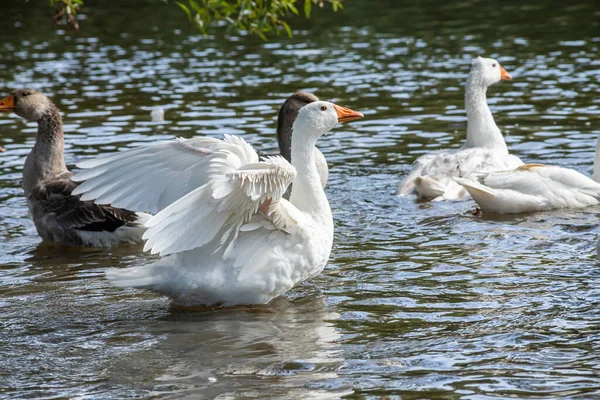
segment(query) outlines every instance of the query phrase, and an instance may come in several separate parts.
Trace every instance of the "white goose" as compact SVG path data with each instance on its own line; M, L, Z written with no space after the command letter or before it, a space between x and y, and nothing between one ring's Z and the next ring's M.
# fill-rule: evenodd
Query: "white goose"
M473 172L485 172L515 168L523 164L519 158L509 154L507 147L501 132L495 122L486 100L487 88L500 80L508 80L512 79L505 69L494 59L478 57L473 61L465 89L465 106L468 120L466 141L462 148L457 150L444 150L421 156L416 161L413 169L400 185L397 191L397 195L405 195L415 192L420 199L446 200L456 200L468 197L468 192L455 181L453 177L470 177Z
M533 212L564 208L581 208L600 204L600 150L600 137L596 149L593 179L586 176L575 170L556 166L548 166L540 164L527 164L510 171L500 171L478 175L470 179L456 178L457 182L461 184L471 195L483 212L488 213L507 214Z
M292 127L294 121L297 116L299 110L306 105L319 100L314 94L308 92L298 91L286 99L280 108L278 113L277 128L277 137L280 153L286 160L291 161L291 149ZM314 150L315 156L315 161L320 180L323 188L325 188L327 183L329 170L327 162L323 154L316 146ZM291 192L291 185L286 192L284 198L288 199Z
M331 211L320 181L314 158L315 141L338 123L361 118L362 114L328 102L318 101L302 107L294 124L291 148L292 165L279 155L259 161L258 155L242 138L226 135L224 140L205 138L179 139L83 162L80 167L89 169L78 174L74 179L85 181L76 189L86 199L94 199L101 204L128 204L130 208L158 212L147 224L145 249L165 256L153 264L121 270L112 269L106 274L116 285L146 288L169 295L180 305L212 305L263 304L291 289L295 284L320 274L328 259L333 241L333 221ZM293 181L290 201L281 198L287 187Z

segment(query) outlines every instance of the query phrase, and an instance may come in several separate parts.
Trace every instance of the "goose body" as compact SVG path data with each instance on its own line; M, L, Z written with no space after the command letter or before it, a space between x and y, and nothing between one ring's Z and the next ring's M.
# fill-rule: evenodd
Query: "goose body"
M510 75L500 65L496 60L479 57L473 61L465 90L465 106L468 120L466 141L462 148L454 150L443 150L419 157L415 162L413 169L400 185L396 194L403 195L415 193L419 199L434 200L455 200L467 198L470 194L453 179L457 177L468 178L477 173L516 168L524 163L518 157L510 155L503 137L495 122L486 100L487 88L498 81L511 79Z
M56 244L107 247L120 244L141 242L145 229L143 224L151 217L147 214L106 206L101 206L89 201L81 201L78 195L72 194L78 184L71 180L72 174L67 168L64 161L64 140L62 120L58 108L43 94L31 89L19 89L0 102L0 111L13 112L29 121L37 122L38 128L36 143L26 159L23 171L23 186L28 206L39 236L46 242Z
M480 175L473 179L456 178L457 183L461 184L471 195L483 212L500 214L523 213L565 208L581 208L600 204L600 183L574 170L555 166L548 166L540 164L527 164L510 171L499 171Z
M338 123L362 117L360 113L326 102L314 101L302 108L294 122L291 143L291 164L281 156L269 157L261 161L255 151L242 138L226 135L224 140L208 138L179 139L83 162L79 166L85 169L74 178L83 182L76 190L85 199L115 206L159 212L146 223L145 249L164 256L153 264L121 270L112 269L106 274L115 285L145 288L169 295L176 303L190 305L203 304L210 305L263 304L291 289L295 284L320 274L328 259L333 242L333 219L315 162L315 144L317 139ZM289 201L282 197L291 182L293 186Z

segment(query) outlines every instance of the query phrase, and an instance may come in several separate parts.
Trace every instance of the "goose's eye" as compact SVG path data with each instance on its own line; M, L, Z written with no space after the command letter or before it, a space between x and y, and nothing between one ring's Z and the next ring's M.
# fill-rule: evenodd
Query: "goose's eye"
M495 68L496 67L496 63L493 63L492 66L493 67Z
M32 93L27 92L23 92L22 95L22 97L25 97L30 95Z
M320 107L321 111L326 111L327 109L327 107L323 105L323 106Z

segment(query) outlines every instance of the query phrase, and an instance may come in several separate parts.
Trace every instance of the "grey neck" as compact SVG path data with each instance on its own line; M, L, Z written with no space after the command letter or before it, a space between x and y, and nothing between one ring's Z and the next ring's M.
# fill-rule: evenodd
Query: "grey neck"
M26 159L23 174L23 185L26 195L29 195L35 187L42 181L51 178L68 171L64 161L64 139L62 119L58 108L53 103L41 117L38 121L38 128L36 142L32 150Z
M465 97L465 107L467 114L468 121L467 126L467 136L465 144L462 148L473 148L478 147L502 153L508 154L508 150L500 129L497 126L487 102L486 93L488 88L481 83L478 76L471 74L467 82Z

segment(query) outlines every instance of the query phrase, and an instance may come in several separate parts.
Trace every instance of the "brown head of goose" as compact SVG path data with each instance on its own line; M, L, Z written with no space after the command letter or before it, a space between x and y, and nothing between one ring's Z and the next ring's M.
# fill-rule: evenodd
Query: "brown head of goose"
M29 208L39 235L46 242L67 245L110 246L119 244L140 242L145 229L143 223L151 216L109 206L102 206L90 201L81 201L80 197L72 193L78 184L71 180L72 173L67 169L64 159L64 139L62 119L58 108L47 96L33 89L19 89L14 91L7 97L0 101L0 112L12 112L28 121L38 123L38 129L35 145L27 157L23 170L23 186Z

